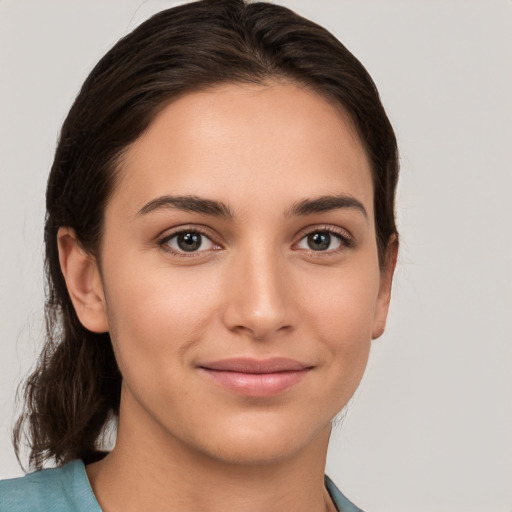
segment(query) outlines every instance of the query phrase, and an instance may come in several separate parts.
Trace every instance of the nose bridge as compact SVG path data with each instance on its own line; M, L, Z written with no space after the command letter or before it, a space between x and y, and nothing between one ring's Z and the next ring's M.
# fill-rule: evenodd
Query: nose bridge
M250 333L255 339L262 339L278 331L293 327L294 322L293 307L289 290L286 284L286 274L283 256L267 241L266 243L252 244L239 252L233 262L230 274L228 301L225 313L225 321L229 328Z

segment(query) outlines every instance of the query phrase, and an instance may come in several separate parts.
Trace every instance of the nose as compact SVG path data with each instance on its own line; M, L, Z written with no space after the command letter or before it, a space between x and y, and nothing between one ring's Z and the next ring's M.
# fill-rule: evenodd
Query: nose
M298 317L293 297L293 291L289 278L287 280L286 263L270 250L250 251L245 257L239 256L229 270L226 285L226 301L223 313L223 322L230 331L246 335L256 340L265 340L279 333L291 331L295 328Z

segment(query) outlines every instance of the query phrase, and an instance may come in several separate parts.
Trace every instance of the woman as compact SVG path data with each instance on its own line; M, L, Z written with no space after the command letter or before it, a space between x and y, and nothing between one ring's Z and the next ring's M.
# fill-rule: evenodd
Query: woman
M323 475L331 422L352 396L364 372L371 341L384 331L398 244L394 215L394 196L398 171L396 140L373 82L359 62L326 30L282 7L264 3L246 4L239 0L211 0L191 3L159 13L115 45L89 75L64 124L48 184L45 235L49 293L47 308L48 339L39 365L26 384L26 410L16 429L17 447L26 422L31 444L30 464L35 470L52 460L59 467L1 483L2 510L263 510L359 510ZM117 429L116 445L109 453L102 452L102 438L113 423Z

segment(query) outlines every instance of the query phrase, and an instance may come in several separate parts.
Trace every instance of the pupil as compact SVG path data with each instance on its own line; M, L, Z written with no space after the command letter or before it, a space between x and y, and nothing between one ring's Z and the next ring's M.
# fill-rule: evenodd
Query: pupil
M201 235L194 233L187 233L178 235L177 242L179 247L184 251L191 252L196 250L200 248L201 244Z
M315 233L308 236L308 245L312 250L319 251L326 250L329 248L331 241L331 237L329 233L325 232L318 232L320 233Z

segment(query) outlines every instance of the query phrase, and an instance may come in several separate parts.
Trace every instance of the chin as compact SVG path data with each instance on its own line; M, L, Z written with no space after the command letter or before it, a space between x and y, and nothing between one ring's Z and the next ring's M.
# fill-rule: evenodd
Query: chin
M313 445L323 444L327 445L331 428L331 421L326 424L313 426L299 420L295 423L286 425L273 419L265 418L258 418L251 422L247 418L238 425L220 426L217 432L210 428L208 439L204 438L200 450L209 457L220 462L242 466L252 466L278 464L297 456L301 453L311 449Z

